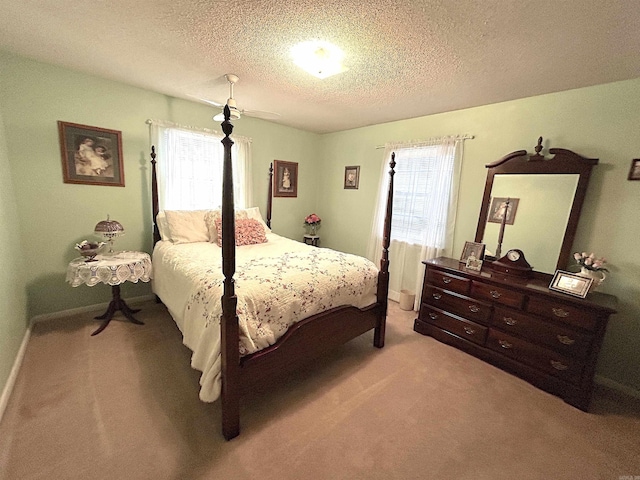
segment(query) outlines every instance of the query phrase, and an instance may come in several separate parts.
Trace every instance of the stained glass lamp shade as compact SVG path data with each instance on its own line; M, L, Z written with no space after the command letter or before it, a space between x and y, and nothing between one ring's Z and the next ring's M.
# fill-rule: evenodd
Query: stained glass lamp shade
M124 229L121 223L114 220L110 220L109 215L108 215L106 220L101 221L96 224L94 231L95 235L102 236L109 244L109 252L110 254L114 253L113 247L113 243L116 237L124 235Z

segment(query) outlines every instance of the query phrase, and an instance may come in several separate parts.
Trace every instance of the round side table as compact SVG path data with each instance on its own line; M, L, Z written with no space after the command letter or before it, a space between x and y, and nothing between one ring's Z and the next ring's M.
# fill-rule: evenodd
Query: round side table
M82 285L93 286L99 283L107 284L112 286L112 298L105 313L94 318L103 321L99 328L93 332L92 336L97 335L105 329L113 317L116 311L120 311L132 323L142 325L143 323L135 318L133 314L139 312L139 309L130 309L120 295L120 284L128 281L135 283L139 281L148 282L152 279L152 267L150 255L145 252L129 251L123 251L105 255L97 255L93 261L87 261L82 256L70 261L67 270L66 280L73 288Z
M304 243L307 244L312 245L317 247L319 244L320 237L317 235L313 235L305 234L303 238L304 239Z

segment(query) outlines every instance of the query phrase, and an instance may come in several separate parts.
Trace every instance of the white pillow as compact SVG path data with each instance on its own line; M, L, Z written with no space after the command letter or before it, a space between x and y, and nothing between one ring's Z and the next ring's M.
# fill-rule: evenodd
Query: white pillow
M165 210L164 212L166 217L170 238L172 242L178 244L182 243L205 242L210 241L209 233L205 219L205 215L209 210Z
M271 232L271 230L267 225L263 219L260 212L259 207L253 207L245 209L247 216L247 218L252 219L258 220L263 226L265 230L265 232Z
M171 241L169 230L165 213L164 211L160 211L156 217L156 224L158 228L161 240L167 241Z

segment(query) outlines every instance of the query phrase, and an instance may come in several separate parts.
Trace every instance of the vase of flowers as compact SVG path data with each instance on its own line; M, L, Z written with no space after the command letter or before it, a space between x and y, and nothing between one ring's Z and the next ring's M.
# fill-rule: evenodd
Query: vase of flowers
M588 254L584 252L581 253L577 252L573 254L575 259L580 268L580 272L579 275L588 278L592 278L593 281L589 289L590 292L600 286L606 278L608 270L605 266L606 262L605 258L601 257L600 258L596 257L594 253Z
M310 235L311 235L315 236L317 231L318 226L320 225L321 221L320 217L314 213L312 213L306 217L304 222L306 227L307 226L310 230Z

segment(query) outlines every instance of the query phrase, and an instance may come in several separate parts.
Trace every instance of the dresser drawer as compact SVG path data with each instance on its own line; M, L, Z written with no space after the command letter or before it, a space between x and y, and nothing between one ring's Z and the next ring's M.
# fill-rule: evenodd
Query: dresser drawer
M584 307L579 307L557 301L553 299L532 296L529 300L526 310L535 314L572 325L591 331L595 331L598 321L598 316L596 312Z
M443 310L449 311L470 320L486 324L489 323L492 310L491 304L479 301L429 285L425 285L422 301Z
M471 295L476 298L498 303L516 308L521 308L523 304L525 296L521 293L504 287L497 286L475 281L472 280Z
M470 290L471 280L444 272L440 270L427 269L426 278L427 282L438 287L451 291L465 295L469 293Z
M488 328L449 313L444 312L422 303L419 318L423 321L427 322L456 335L479 344L484 345Z
M582 372L584 364L576 360L565 357L556 352L539 346L492 328L490 327L487 340L487 346L492 349L514 359L567 381L576 384L580 382Z
M540 318L532 315L500 306L496 306L493 313L491 325L505 332L527 338L535 343L543 344L566 356L583 359L587 356L593 337L590 335L544 321Z

